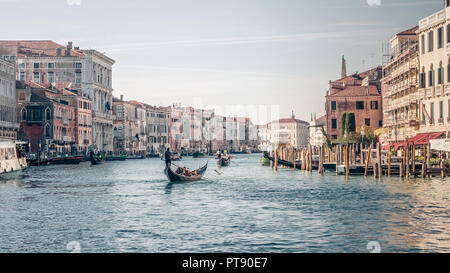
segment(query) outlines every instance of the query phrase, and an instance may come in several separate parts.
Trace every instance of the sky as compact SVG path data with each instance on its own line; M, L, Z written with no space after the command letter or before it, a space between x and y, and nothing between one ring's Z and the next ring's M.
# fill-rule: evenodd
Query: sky
M443 8L443 0L203 0L0 0L0 40L53 40L64 45L69 41L84 49L96 49L114 59L113 76L114 96L118 97L122 94L126 100L138 100L148 104L165 106L174 103L208 108L214 105L224 113L229 109L278 109L280 117L290 117L293 110L297 118L309 121L312 112L317 112L317 117L324 114L325 96L329 81L340 78L342 54L347 59L347 73L361 72L381 64L382 44L399 32L417 25L419 20ZM260 124L266 122L261 116L256 122Z

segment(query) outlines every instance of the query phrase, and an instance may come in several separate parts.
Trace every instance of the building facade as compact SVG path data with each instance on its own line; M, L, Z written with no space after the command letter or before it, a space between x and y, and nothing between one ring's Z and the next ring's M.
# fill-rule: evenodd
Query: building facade
M17 112L20 123L20 129L18 139L29 142L30 153L40 153L44 156L55 156L61 154L78 154L77 147L75 119L75 108L70 105L70 99L58 90L50 87L43 86L30 82L19 82L17 90L18 96L18 107Z
M17 114L16 116L17 108L16 83L15 82L15 67L14 60L7 60L0 57L0 139L8 139L13 140L17 139L17 133L19 129L19 124L17 120Z
M319 147L323 145L325 142L326 138L322 131L326 132L327 128L326 127L326 115L323 116L318 118L311 121L310 123L310 127L309 132L310 130L310 144L315 147Z
M271 151L270 138L271 134L270 133L270 124L266 124L264 125L257 125L258 145L258 150L263 152L266 151Z
M145 105L146 109L146 120L148 144L147 152L151 154L164 153L164 150L170 146L170 115L171 109L168 107L156 107L148 105Z
M419 61L420 59L419 74L418 108L419 110L420 126L419 133L435 133L442 132L448 137L450 134L450 64L449 60L450 54L450 5L449 1L444 1L445 8L419 21L418 37L419 41Z
M342 119L344 113L353 114L355 118L354 128L360 128L366 126L372 129L376 129L383 126L382 98L381 93L381 82L382 68L378 67L362 73L356 73L333 82L330 81L326 97L326 126L328 136L332 139L337 139L344 136L344 132L342 126Z
M299 149L308 147L309 143L309 123L301 120L297 119L293 116L292 118L287 118L273 121L269 124L270 132L270 144L272 150L277 147L281 145L285 145Z
M389 63L384 68L382 83L383 109L383 126L386 130L383 134L383 143L389 143L403 141L410 139L416 135L419 128L419 100L418 91L419 45L417 31L419 27L415 27L396 34L390 41L392 55Z
M112 67L115 61L103 54L95 50L83 50L78 47L74 47L71 41L65 46L59 44L52 41L44 40L40 40L30 41L22 40L20 41L0 41L0 56L4 56L15 61L16 65L16 80L32 82L39 84L66 83L71 83L73 89L81 90L83 96L91 101L92 105L92 146L100 151L107 152L112 152L113 130L112 99Z

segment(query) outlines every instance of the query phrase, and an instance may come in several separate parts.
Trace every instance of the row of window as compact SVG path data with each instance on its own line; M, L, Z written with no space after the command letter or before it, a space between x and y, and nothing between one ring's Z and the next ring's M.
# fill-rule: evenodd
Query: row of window
M44 65L41 65L41 63L33 63L33 68L36 69L44 68ZM82 63L74 63L74 68L77 69L82 69ZM47 68L51 69L55 68L55 63L47 63ZM19 68L25 68L25 63L20 63L19 66Z
M444 101L439 101L438 104L438 118L440 122L443 122L444 116ZM431 103L430 104L429 113L431 121L431 124L434 124L436 120L435 119L435 103L433 102ZM447 116L449 120L450 118L450 100L448 100L447 106L448 111L448 115ZM425 121L425 114L423 110L422 113L422 120Z
M13 98L15 97L14 90L14 88L15 82L14 82L10 80L0 79L0 94L1 96L5 96Z
M338 129L338 119L334 118L332 119L331 120L331 128L334 129ZM365 118L364 121L364 125L369 126L373 125L371 123L371 119L369 118ZM379 120L378 122L378 126L381 127L382 127L382 120Z
M427 72L424 72L420 73L419 84L420 88L423 88L435 86L437 84L444 84L445 79L444 72L445 69L442 66L437 69L437 77L436 76L435 70L431 69ZM448 64L447 67L447 82L450 82L450 64ZM422 71L426 70L423 66ZM437 78L437 82L436 83L436 78Z
M444 27L440 27L436 32L436 37L435 37L435 32L432 30L425 34L421 34L421 54L425 54L427 52L432 52L435 48L435 42L434 44L435 39L436 38L437 43L436 48L440 49L444 47ZM450 25L449 23L446 27L447 37L447 43L450 43Z
M46 81L44 77L45 73L35 72L33 72L33 82L38 83L46 83L44 82L52 83L56 82L55 73L56 72L48 72L47 75L47 79ZM82 83L82 73L80 72L76 72L75 75L75 83L80 84ZM21 81L25 81L26 79L26 72L21 72L20 71L19 78Z
M355 104L355 109L360 110L364 110L365 108L365 102L363 101L356 101ZM370 109L372 110L376 110L379 108L378 101L370 101ZM331 101L331 109L332 111L337 110L337 102L335 101Z

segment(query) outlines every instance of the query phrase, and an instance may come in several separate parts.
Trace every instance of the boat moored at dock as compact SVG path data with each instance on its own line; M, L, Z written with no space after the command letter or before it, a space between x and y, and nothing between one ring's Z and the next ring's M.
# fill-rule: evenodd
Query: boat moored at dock
M11 175L21 171L27 168L28 166L25 153L23 147L26 143L19 142L15 142L8 140L2 140L0 143L0 177L2 178L7 177Z

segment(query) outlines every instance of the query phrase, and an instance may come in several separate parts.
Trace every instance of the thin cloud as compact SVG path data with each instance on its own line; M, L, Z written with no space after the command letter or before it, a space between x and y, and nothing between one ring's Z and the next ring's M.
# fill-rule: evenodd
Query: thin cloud
M382 29L374 29L370 30L346 31L307 33L286 35L264 36L237 37L204 39L157 42L149 42L135 43L119 44L111 46L99 46L109 52L116 52L151 48L166 47L187 47L210 46L237 45L241 44L264 43L269 43L286 42L310 40L329 39L345 38L371 34L375 31L379 31Z

